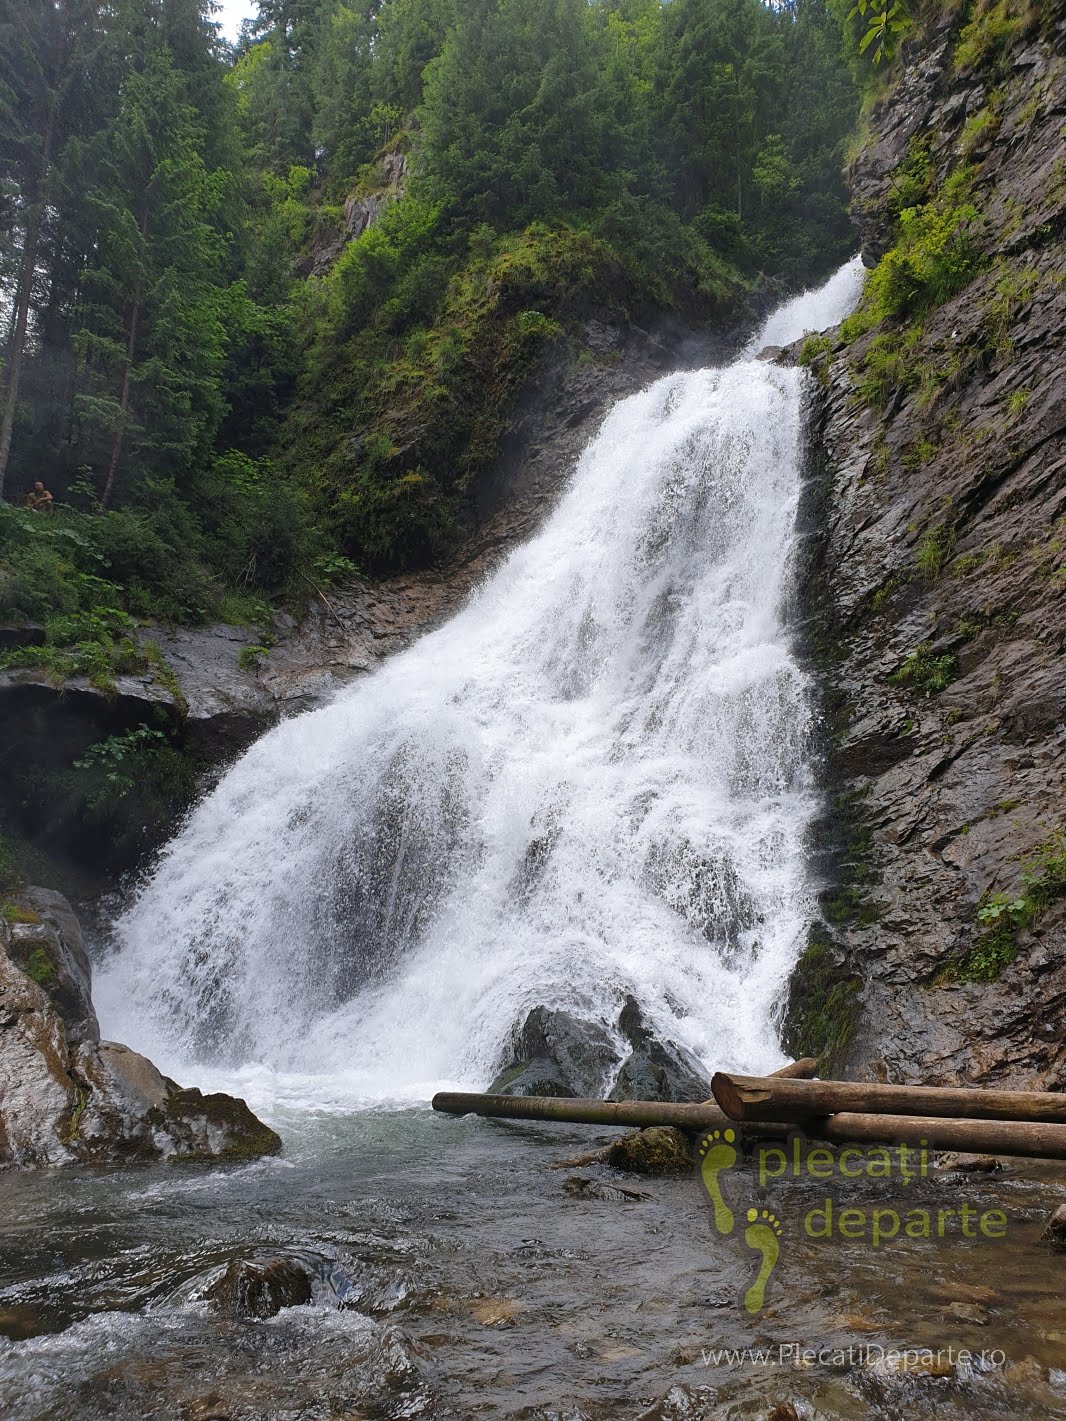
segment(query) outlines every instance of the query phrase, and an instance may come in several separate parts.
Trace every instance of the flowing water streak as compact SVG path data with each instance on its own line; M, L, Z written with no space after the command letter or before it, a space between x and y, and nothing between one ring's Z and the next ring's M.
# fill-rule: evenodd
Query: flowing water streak
M197 809L117 928L118 950L99 979L98 996L107 1030L188 1079L242 1067L245 1093L322 1105L423 1098L441 1083L485 1086L513 1024L540 1002L613 1026L626 993L637 996L654 1028L716 1065L763 1068L781 1060L771 1021L813 910L803 843L817 801L808 771L809 692L782 621L800 485L802 372L750 360L753 350L831 325L851 308L862 282L857 259L821 288L781 307L735 365L669 376L612 409L545 527L490 578L461 614L319 710L285 722L255 744Z

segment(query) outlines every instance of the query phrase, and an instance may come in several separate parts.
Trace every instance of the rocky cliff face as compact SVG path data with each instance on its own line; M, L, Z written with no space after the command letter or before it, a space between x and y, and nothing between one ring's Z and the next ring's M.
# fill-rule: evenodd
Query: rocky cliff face
M867 265L882 264L868 286L866 309L827 341L808 341L803 356L820 380L814 420L818 454L808 509L812 538L806 613L812 655L826 691L827 771L833 799L818 839L827 875L826 918L795 975L785 1038L882 1079L1066 1088L1066 792L1066 250L1066 8L978 4L940 13L904 49L896 87L871 113L869 138L851 176Z
M258 1120L240 1099L183 1088L161 1074L148 1059L117 1043L102 1041L91 997L91 970L75 915L61 894L41 889L28 889L6 897L0 917L0 1167L36 1167L76 1162L103 1163L146 1162L164 1158L241 1159L276 1152L282 1145L277 1135Z

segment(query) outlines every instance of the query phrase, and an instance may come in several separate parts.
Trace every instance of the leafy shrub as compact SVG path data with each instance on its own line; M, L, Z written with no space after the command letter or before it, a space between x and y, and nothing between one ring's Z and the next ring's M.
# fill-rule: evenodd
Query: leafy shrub
M934 656L928 643L921 643L906 657L900 666L888 679L893 685L914 690L927 698L942 692L954 678L957 667L956 657L950 655Z

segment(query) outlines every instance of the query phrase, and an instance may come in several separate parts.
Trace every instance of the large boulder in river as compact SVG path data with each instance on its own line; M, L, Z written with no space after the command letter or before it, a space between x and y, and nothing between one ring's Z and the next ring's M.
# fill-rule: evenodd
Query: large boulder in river
M521 1027L515 1031L511 1044L511 1059L489 1087L490 1093L524 1096L592 1097L602 1095L617 1060L617 1048L610 1034L602 1027L575 1017L569 1013L539 1006L530 1011Z
M609 1097L613 1101L641 1099L680 1102L698 1102L708 1100L711 1094L710 1082L699 1060L682 1046L662 1041L649 1028L634 997L628 995L619 1018L619 1029L633 1048L622 1064Z
M281 1139L254 1116L243 1100L185 1089L163 1076L148 1059L116 1043L102 1042L91 998L91 970L75 915L63 896L35 888L7 896L0 914L0 1167L35 1167L76 1162L147 1162L164 1158L246 1158L278 1151Z
M577 1018L568 1012L537 1006L513 1032L508 1062L488 1088L490 1093L526 1096L585 1097L603 1098L610 1087L609 1100L645 1099L683 1102L702 1101L710 1097L710 1082L699 1061L683 1047L662 1041L649 1027L634 996L627 996L614 1034L602 1025ZM619 1038L631 1048L620 1063Z

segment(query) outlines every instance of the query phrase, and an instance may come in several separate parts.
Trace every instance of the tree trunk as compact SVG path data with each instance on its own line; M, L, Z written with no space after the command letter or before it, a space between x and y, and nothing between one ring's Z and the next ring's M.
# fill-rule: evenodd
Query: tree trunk
M135 285L127 333L127 344L120 397L119 412L108 472L100 504L101 510L108 508L113 493L127 426L129 413L131 380L134 361L144 288L143 264L144 256L143 245L147 236L148 222L148 207L146 202L140 225L142 248L140 255L142 263Z
M1066 1160L1066 1125L981 1119L959 1120L860 1113L843 1113L807 1122L805 1132L793 1122L755 1121L746 1127L753 1137L783 1138L801 1134L835 1143L900 1145L983 1154ZM626 1127L673 1126L692 1133L735 1128L736 1123L714 1105L643 1101L616 1102L548 1097L523 1097L445 1092L433 1096L432 1109L456 1115L473 1114L494 1118L547 1121Z
M803 1122L844 1112L933 1117L981 1121L1004 1120L1066 1124L1066 1093L924 1087L829 1081L791 1080L774 1077L751 1077L719 1072L712 1078L713 1097L731 1119L743 1121L765 1120Z
M131 378L140 314L142 284L138 279L129 323L126 356L124 361L118 418L107 477L101 499L101 509L106 509L109 505L113 492L123 445L129 410Z
M33 203L28 212L18 291L5 373L3 411L0 420L0 498L3 493L12 440L14 419L17 405L28 324L28 315L36 266L38 242L44 207L43 199Z

